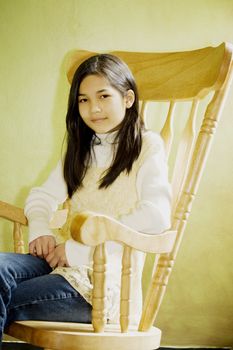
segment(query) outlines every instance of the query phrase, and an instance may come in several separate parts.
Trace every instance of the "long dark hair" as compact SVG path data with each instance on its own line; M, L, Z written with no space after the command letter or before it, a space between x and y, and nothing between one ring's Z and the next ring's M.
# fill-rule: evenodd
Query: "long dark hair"
M126 109L126 113L124 119L117 128L116 136L114 142L117 146L115 156L110 167L106 170L101 179L99 184L99 188L106 188L113 183L116 178L124 171L128 173L131 171L133 163L138 157L140 153L142 145L142 130L143 124L139 115L139 101L137 88L132 74L127 65L116 56L108 54L101 54L90 57L79 66L74 75L71 86L68 103L68 109L66 117L67 139L67 149L64 161L64 177L67 184L69 198L80 187L90 163L91 146L95 132L84 123L80 115L78 105L78 97L80 85L84 78L90 75L96 75L103 76L108 79L109 83L120 92L124 97L128 90L133 89L135 96L135 100L132 106Z

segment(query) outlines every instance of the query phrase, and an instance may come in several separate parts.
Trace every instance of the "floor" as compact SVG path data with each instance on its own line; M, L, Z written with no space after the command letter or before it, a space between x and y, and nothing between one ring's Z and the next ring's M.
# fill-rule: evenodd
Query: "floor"
M40 350L43 349L29 344L20 343L10 342L4 342L3 341L1 350Z
M2 350L41 350L43 349L29 344L20 343L8 342L3 342L2 346ZM184 350L183 348L181 349L174 347L170 348L162 347L157 350ZM197 347L199 348L185 348L185 350L213 350L213 348L210 349L206 348L202 348L204 349ZM220 348L214 348L214 350L226 350L228 349L227 348L222 349ZM232 349L228 348L230 350Z

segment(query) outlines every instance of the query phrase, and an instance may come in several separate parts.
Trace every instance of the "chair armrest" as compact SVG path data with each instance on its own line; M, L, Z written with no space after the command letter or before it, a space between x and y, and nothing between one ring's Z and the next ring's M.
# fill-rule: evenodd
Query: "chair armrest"
M27 225L27 220L24 214L24 212L22 208L19 208L17 207L2 201L0 201L0 217L4 218L10 221L19 223L23 225Z
M71 224L71 234L74 240L89 246L95 246L103 243L106 241L115 241L126 244L126 245L138 250L148 253L167 253L172 250L176 236L176 231L169 230L159 234L147 234L138 232L121 223L114 219L104 215L96 214L92 212L85 212L75 215Z

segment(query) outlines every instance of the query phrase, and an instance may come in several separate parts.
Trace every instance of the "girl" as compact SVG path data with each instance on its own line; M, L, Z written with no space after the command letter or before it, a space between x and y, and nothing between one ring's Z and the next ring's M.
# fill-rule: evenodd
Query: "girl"
M91 265L92 249L82 245L70 238L69 226L73 214L88 210L113 217L122 223L141 232L152 234L160 233L170 227L170 187L167 177L167 168L162 140L157 134L144 130L143 124L139 116L138 94L134 79L128 67L117 57L107 54L101 54L89 58L80 65L74 75L70 91L66 120L67 132L67 148L64 160L60 161L45 183L41 187L33 188L26 201L25 211L29 224L29 255L23 255L11 253L0 254L0 327L1 331L14 320L28 320L26 319L78 322L87 323L91 322L91 306L92 274ZM107 242L106 247L108 256L107 291L107 322L118 322L119 312L119 288L122 246L113 242ZM137 322L141 306L141 287L140 282L143 264L143 254L134 252L133 259L132 317L131 322ZM57 238L50 229L50 221L59 204L63 203L68 197L70 201L70 212L65 226Z

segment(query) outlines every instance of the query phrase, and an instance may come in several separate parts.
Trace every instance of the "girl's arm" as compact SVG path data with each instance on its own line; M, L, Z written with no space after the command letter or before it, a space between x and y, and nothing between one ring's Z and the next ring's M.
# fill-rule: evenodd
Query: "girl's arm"
M171 205L171 187L168 178L168 169L162 140L160 140L160 147L156 152L147 158L139 170L137 177L137 190L139 199L137 206L134 211L127 215L121 217L119 221L128 226L138 231L146 233L155 234L161 233L170 227Z
M30 192L26 200L24 211L29 223L29 242L41 236L49 235L53 236L53 232L49 227L49 223L51 219L53 214L57 209L59 204L63 203L67 197L67 187L63 177L62 164L60 160L56 168L52 172L46 181L42 186L33 188Z
M33 254L34 246L41 248L41 244L46 240L48 242L47 246L49 250L49 245L52 239L55 239L53 232L49 227L49 223L54 213L57 209L59 205L63 203L67 198L67 187L63 175L63 170L62 163L61 160L42 186L33 188L30 192L28 197L27 197L24 211L29 223L29 235L30 253L34 255L38 255L38 253ZM90 248L82 245L74 240L70 239L65 243L65 254L69 266L88 264L89 258ZM51 249L48 253L50 253L48 257L49 263L53 260ZM41 253L41 257L45 257L45 254Z
M121 216L118 220L122 223L140 232L151 234L158 234L170 228L171 222L170 223L171 215L171 187L168 178L168 169L162 139L156 135L156 144L160 147L156 147L156 152L148 157L142 165L138 172L136 186L137 186L138 200L137 207L132 212L127 215ZM114 242L108 242L108 252L113 255L114 255L122 251L122 247Z

